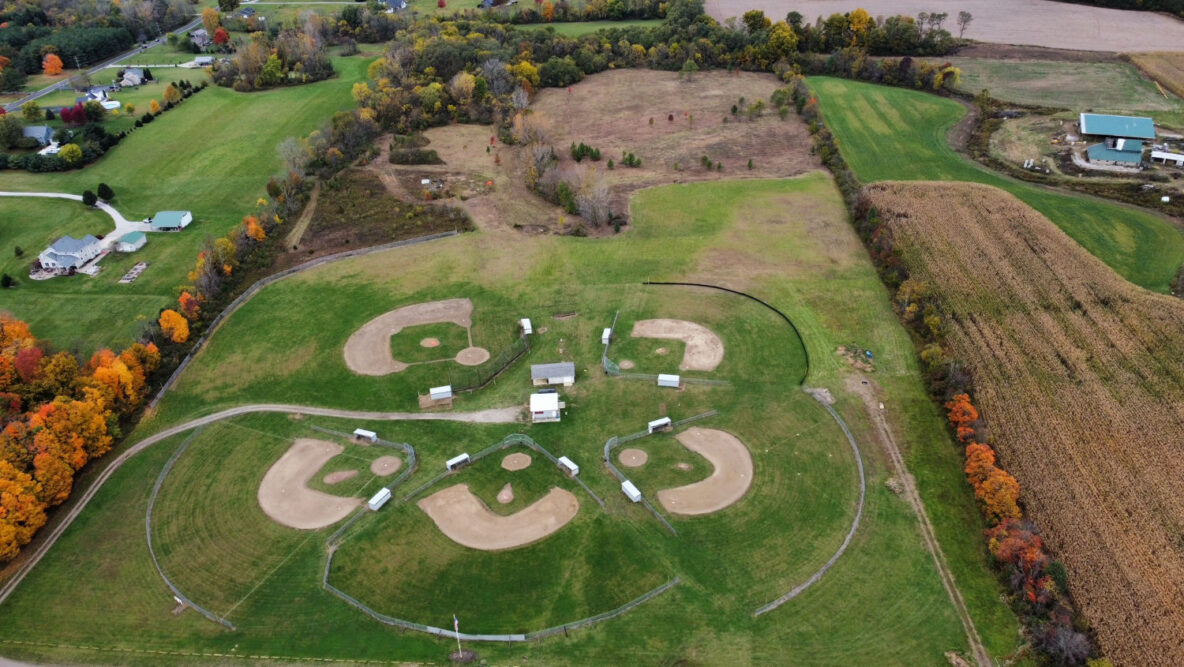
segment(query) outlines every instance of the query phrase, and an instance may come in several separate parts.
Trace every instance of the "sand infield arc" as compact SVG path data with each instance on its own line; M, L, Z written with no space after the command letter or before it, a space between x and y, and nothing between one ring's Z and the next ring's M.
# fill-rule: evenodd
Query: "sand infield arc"
M381 376L405 370L409 365L392 357L390 338L407 327L434 323L449 322L467 329L471 328L472 302L466 297L408 305L385 313L369 321L352 334L345 344L343 352L347 368L360 375ZM469 347L457 354L457 362L467 365L476 365L488 359L490 354L481 348Z
M711 463L714 469L710 477L688 485L658 491L657 498L667 511L681 515L703 515L721 510L740 500L751 486L753 475L753 461L748 449L738 438L724 431L694 427L675 435L679 442L688 449L701 455Z
M650 319L635 322L631 334L634 337L682 340L685 344L685 351L679 370L713 371L721 362L724 355L724 345L718 336L711 330L699 324L689 321L673 319Z
M257 495L260 506L269 517L282 525L303 530L312 530L331 525L344 518L360 505L362 499L337 496L311 489L306 485L324 464L344 451L344 446L335 443L300 437L268 470L260 484Z
M467 484L457 484L437 492L416 503L429 516L444 535L464 546L480 550L492 551L517 548L540 540L557 531L573 519L579 509L579 502L572 492L553 487L548 494L529 506L511 515L503 516L492 512L489 507L472 493Z

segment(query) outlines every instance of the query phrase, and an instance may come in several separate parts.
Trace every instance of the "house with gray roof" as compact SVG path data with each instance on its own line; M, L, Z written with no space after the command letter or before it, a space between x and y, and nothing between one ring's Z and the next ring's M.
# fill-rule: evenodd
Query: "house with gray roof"
M531 378L534 386L541 386L561 384L568 387L575 383L575 366L573 362L559 362L547 364L536 364L531 366Z
M142 68L130 67L125 69L119 83L120 86L138 86L143 84L145 80L145 75Z
M204 49L210 45L212 41L212 39L207 30L200 28L190 33L190 38L194 45L201 49Z
M77 269L96 257L102 252L101 241L93 235L88 235L80 239L76 239L68 235L58 239L39 255L39 262L44 269L65 273L73 269Z
M46 125L37 125L33 126L26 126L23 130L23 136L32 138L36 140L40 146L46 146L52 143L54 133L53 129Z

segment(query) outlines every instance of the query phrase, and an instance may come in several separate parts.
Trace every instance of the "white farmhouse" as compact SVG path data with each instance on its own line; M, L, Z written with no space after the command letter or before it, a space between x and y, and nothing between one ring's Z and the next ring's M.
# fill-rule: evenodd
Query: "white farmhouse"
M67 272L72 269L77 269L100 254L102 250L101 241L92 235L88 235L80 239L76 239L68 235L58 239L39 255L40 264L44 269L61 272Z

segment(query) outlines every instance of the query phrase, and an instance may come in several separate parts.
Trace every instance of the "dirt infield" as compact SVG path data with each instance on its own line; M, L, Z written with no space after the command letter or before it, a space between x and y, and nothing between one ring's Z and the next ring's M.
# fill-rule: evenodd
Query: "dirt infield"
M725 431L693 427L676 435L677 439L688 449L701 455L711 463L714 469L708 478L688 485L659 491L657 495L662 506L671 513L683 515L703 515L721 510L740 500L750 487L753 477L753 464L751 453L739 439Z
M496 499L501 504L510 504L514 499L514 495L511 483L506 483L504 487L498 492Z
M403 371L409 365L392 357L390 338L406 327L443 322L450 322L467 329L471 326L472 302L466 297L409 305L383 314L369 321L350 336L344 347L343 353L347 367L352 371L361 375L380 376Z
M359 474L359 470L346 470L344 471L338 471L330 473L324 476L322 480L324 484L331 485L339 483L355 477Z
M440 346L440 342L437 338L431 337L421 339L420 346L426 348L434 348Z
M388 476L397 472L402 467L402 461L399 457L393 456L381 456L373 461L370 466L370 470L373 474L381 476Z
M689 370L712 371L719 365L724 355L724 345L715 333L699 324L683 320L669 319L638 320L634 324L631 336L636 337L682 340L685 344L685 353L679 370Z
M504 457L501 463L502 468L509 471L516 471L524 469L530 466L532 462L532 458L528 454L517 452L508 455Z
M344 451L344 447L336 443L300 437L269 469L260 484L257 495L260 506L269 517L280 524L302 530L318 529L332 524L344 518L362 503L360 498L345 498L310 489L307 484L321 467L331 459Z
M489 360L491 355L488 351L483 348L477 347L469 347L462 350L456 355L455 360L459 364L467 366L477 366Z
M517 548L540 540L557 531L573 519L579 508L579 502L573 494L563 489L552 488L548 494L529 506L509 516L501 516L494 513L479 499L471 493L467 484L458 484L439 491L419 501L418 505L447 537L462 545L475 549L490 551Z
M633 468L640 467L648 461L648 454L642 450L633 448L629 448L621 451L618 458L622 466Z
M1179 51L1184 43L1184 23L1167 16L1151 12L1118 10L1041 0L960 0L956 4L929 0L864 0L854 3L843 0L802 0L793 4L777 0L706 0L706 12L721 21L753 9L763 10L772 20L783 20L789 10L797 10L811 23L817 18L850 11L861 6L873 17L885 17L900 14L914 17L921 12L945 11L951 14L943 26L956 36L959 32L955 18L959 10L969 11L974 18L963 35L968 39L1006 44L1017 44L1090 51Z

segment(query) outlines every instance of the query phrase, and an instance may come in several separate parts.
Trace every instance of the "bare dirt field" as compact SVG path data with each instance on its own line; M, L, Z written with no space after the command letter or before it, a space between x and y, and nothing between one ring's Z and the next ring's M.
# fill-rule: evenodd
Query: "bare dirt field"
M1127 283L1038 213L1002 191L980 185L918 183L873 185L872 197L890 225L912 274L936 290L953 356L966 362L976 382L974 399L991 432L1002 465L1020 481L1022 504L1069 573L1069 589L1097 632L1104 653L1117 664L1184 665L1184 504L1184 478L1172 462L1184 427L1184 303L1171 297L1147 292Z
M648 460L648 454L643 450L632 448L622 449L618 457L619 462L626 467L635 468L644 465Z
M915 17L920 12L942 11L950 14L944 26L957 36L956 17L959 11L968 11L974 16L963 37L977 41L1091 51L1163 51L1184 49L1184 23L1168 16L1150 12L1117 10L1042 0L964 0L937 2L930 0L864 0L857 2L842 0L799 0L793 3L776 0L706 0L705 7L710 15L721 21L729 17L738 17L748 10L761 9L774 21L783 20L789 11L797 10L811 23L820 16L824 18L834 13L846 13L860 6L875 18L902 14Z
M517 548L540 540L556 532L574 518L579 508L578 500L571 492L553 487L546 496L518 512L508 516L495 515L480 499L473 495L466 484L458 484L437 492L419 501L418 505L447 537L462 545L475 549L490 551Z
M471 327L472 302L465 297L410 305L388 312L369 321L349 337L343 351L346 364L353 372L363 375L380 376L405 370L409 365L392 357L390 338L406 327L433 323L450 322L467 329ZM469 347L458 354L456 361L468 365L478 365L489 358L488 352L480 348Z
M456 362L462 365L469 366L477 366L489 360L491 356L489 352L485 349L480 347L468 347L458 352L455 358Z
M340 497L311 489L306 485L321 467L331 459L344 451L344 446L335 443L313 439L300 438L270 467L260 484L257 495L260 506L269 517L280 524L302 530L318 529L332 524L344 518L361 504L361 499Z
M496 497L497 501L501 504L510 504L514 499L514 495L511 483L506 483L502 489L498 493Z
M658 500L668 512L683 515L701 515L717 512L739 501L751 486L754 468L751 454L747 448L738 438L724 431L693 427L675 435L679 442L688 449L703 456L714 468L712 474L704 480L687 485L658 491Z
M559 157L561 169L595 169L606 181L614 211L627 217L629 197L634 190L655 185L687 181L796 176L821 166L816 157L809 153L810 141L805 125L793 114L783 121L770 111L751 121L731 115L731 108L743 96L749 103L764 99L766 105L779 84L773 75L752 73L701 72L690 82L680 80L677 73L638 69L609 71L591 76L571 88L540 90L530 107L529 124L543 131ZM366 168L377 172L390 191L401 197L418 196L407 184L409 178L439 178L456 185L457 199L444 200L464 208L482 230L514 228L527 233L571 232L582 220L541 199L524 184L529 157L523 147L491 145L489 127L460 125L429 129L424 134L445 165L390 165L382 153ZM594 146L603 153L600 161L585 160L578 167L567 150L573 142ZM607 167L609 158L619 164L623 151L633 152L642 162L641 168ZM699 160L705 155L722 165L722 171L702 167ZM591 235L612 233L611 228L585 228ZM384 152L388 142L380 140Z
M519 452L515 452L504 457L501 463L502 468L509 471L518 471L528 468L532 462L532 458L527 454Z
M370 465L370 472L379 476L388 476L397 472L402 467L402 461L399 457L393 456L381 456L373 461Z
M324 476L322 480L324 484L331 485L339 483L355 477L359 474L359 470L346 470L344 471L338 471L330 473Z
M635 322L631 334L634 337L681 340L685 343L684 357L679 366L680 370L713 371L721 362L724 355L724 345L717 335L709 329L696 323L683 320L669 319L650 319Z

